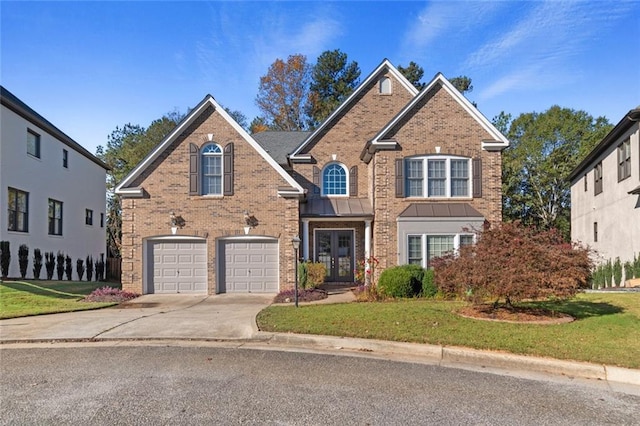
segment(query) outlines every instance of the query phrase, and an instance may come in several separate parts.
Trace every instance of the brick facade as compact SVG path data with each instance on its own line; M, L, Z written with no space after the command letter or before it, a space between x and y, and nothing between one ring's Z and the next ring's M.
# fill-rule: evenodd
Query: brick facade
M279 261L280 291L294 285L294 255L291 243L292 236L300 235L303 240L303 247L308 247L308 259L315 258L315 231L319 229L342 229L354 231L354 266L365 257L366 222L370 222L370 253L379 260L378 272L399 262L398 216L410 203L467 203L492 224L501 220L501 150L508 142L441 77L436 77L427 92L417 95L398 72L385 62L358 87L352 98L338 109L334 116L308 137L293 157L291 174L299 186L300 198L278 196L279 187L297 185L273 162L267 161L261 152L222 114L212 106L199 113L194 122L172 141L154 161L129 183L129 187L144 187L144 198L123 198L122 282L125 289L143 293L143 247L145 239L169 234L169 216L172 211L187 221L178 234L207 239L208 293L216 293L216 239L243 234L245 209L259 220L259 225L249 234L272 237L279 241L280 257ZM395 160L411 156L438 154L482 160L482 195L475 198L400 198L396 196ZM202 148L211 139L223 147L230 143L234 145L234 196L189 196L190 143ZM300 201L312 202L323 196L316 189L322 185L322 168L333 162L342 163L348 171L357 168L357 193L336 197L337 202L347 202L356 197L358 205L370 204L372 211L359 216L305 216L308 226L308 235L301 234ZM364 150L377 139L396 141L395 149L374 151L366 158ZM383 75L391 80L391 93L380 94L378 82ZM488 150L483 148L485 141L497 142L499 146Z

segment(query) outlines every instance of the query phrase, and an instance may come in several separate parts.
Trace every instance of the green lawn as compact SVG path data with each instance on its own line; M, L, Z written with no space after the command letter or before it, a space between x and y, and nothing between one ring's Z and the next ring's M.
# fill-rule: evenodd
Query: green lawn
M575 316L576 320L571 323L552 325L534 325L493 322L464 318L454 313L465 303L415 299L376 303L357 303L326 305L305 305L297 309L291 306L272 306L262 311L257 318L259 328L264 331L343 336L466 347L564 359L568 359L640 369L640 293L630 294L581 294L568 302L548 302L536 304Z
M114 305L114 303L89 303L79 301L85 296L89 294L95 289L105 286L120 286L118 284L99 282L51 281L5 281L0 283L0 319L19 317L34 315L94 309Z

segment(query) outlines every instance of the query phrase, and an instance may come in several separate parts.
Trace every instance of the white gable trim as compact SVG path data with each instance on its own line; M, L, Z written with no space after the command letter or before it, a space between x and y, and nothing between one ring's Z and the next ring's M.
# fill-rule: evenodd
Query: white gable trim
M248 144L262 156L273 169L277 171L290 186L300 194L304 194L304 189L261 147L215 100L211 95L207 95L201 103L195 108L138 164L123 180L115 189L116 194L134 196L141 196L143 193L143 189L139 187L135 188L129 188L129 185L145 171L171 144L180 134L192 124L209 105L213 106L216 112L220 114L238 133Z
M467 100L465 96L461 93L444 77L442 73L438 73L424 89L410 102L406 105L404 109L381 130L372 140L371 145L388 145L389 141L385 139L385 135L412 109L436 84L440 84L458 103L468 113L496 140L494 141L482 141L482 147L486 150L501 150L509 146L509 141L480 111Z
M320 126L303 141L289 157L292 161L299 160L304 161L308 156L299 154L305 147L331 123L333 119L341 113L370 83L378 77L380 73L386 69L391 73L412 96L416 96L418 91L393 65L388 59L384 59L382 63L365 79L343 103L328 117L322 122Z

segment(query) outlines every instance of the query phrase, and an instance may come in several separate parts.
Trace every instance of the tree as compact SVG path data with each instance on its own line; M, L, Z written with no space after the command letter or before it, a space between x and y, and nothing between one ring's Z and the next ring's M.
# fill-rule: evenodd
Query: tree
M252 134L258 133L269 130L269 126L264 118L265 117L255 117L252 121L249 126L249 132Z
M459 252L446 255L434 261L435 281L440 290L445 294L468 298L477 305L493 300L495 309L502 299L508 306L520 301L552 298L567 298L573 296L579 289L587 286L593 265L589 250L581 246L565 243L557 230L539 231L532 227L523 225L517 221L486 228L477 235L477 244L460 248Z
M347 54L337 49L332 51L324 51L317 59L316 64L312 67L310 89L310 94L307 106L307 112L310 118L310 127L315 127L332 113L355 89L358 85L361 71L356 61L347 62Z
M256 103L262 113L265 120L272 130L292 131L307 129L309 120L305 107L309 97L310 69L305 56L301 54L296 54L288 57L286 62L278 58L269 68L267 74L261 77Z
M455 87L462 93L469 93L473 90L472 79L466 76L460 76L449 79L452 84Z
M400 65L397 68L400 73L412 84L419 90L421 90L426 87L426 83L420 82L424 74L424 69L412 60L406 68ZM455 87L463 94L473 91L472 79L466 76L457 76L459 77L450 78L449 81ZM474 102L473 106L477 106Z
M419 90L422 90L426 85L426 83L421 83L421 79L423 78L424 72L423 68L416 63L411 61L407 67L404 67L400 65L397 68L400 73L412 84Z
M247 119L246 117L241 111L237 110L231 110L231 109L227 107L223 107L224 109L240 126L241 127L246 130L248 129L247 124Z
M96 155L112 169L107 172L107 190L108 194L107 207L107 247L110 256L119 257L121 240L121 210L119 197L114 194L115 188L122 180L182 119L183 115L176 111L164 115L162 118L153 121L146 129L140 125L126 124L121 128L117 127L108 137L106 148L98 146Z
M528 225L532 225L539 229L559 228L566 240L570 239L570 183L567 178L571 172L584 157L610 130L611 126L604 117L594 118L586 112L553 106L543 113L523 113L511 123L507 135L511 145L503 152L502 186L503 190L503 220L519 220Z

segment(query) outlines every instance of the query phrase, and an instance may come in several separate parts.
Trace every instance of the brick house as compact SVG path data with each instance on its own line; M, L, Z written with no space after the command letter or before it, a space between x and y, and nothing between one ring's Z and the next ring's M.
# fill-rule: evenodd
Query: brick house
M427 267L432 257L473 241L472 229L501 219L501 151L509 144L504 136L439 73L420 93L385 59L314 132L266 132L249 136L209 95L116 187L123 200L123 288L140 292L274 292L294 285L294 252L290 241L298 234L302 240L299 257L326 263L328 282L353 282L356 262L374 255L382 268L404 263L417 263ZM184 226L171 233L172 214L184 218Z

